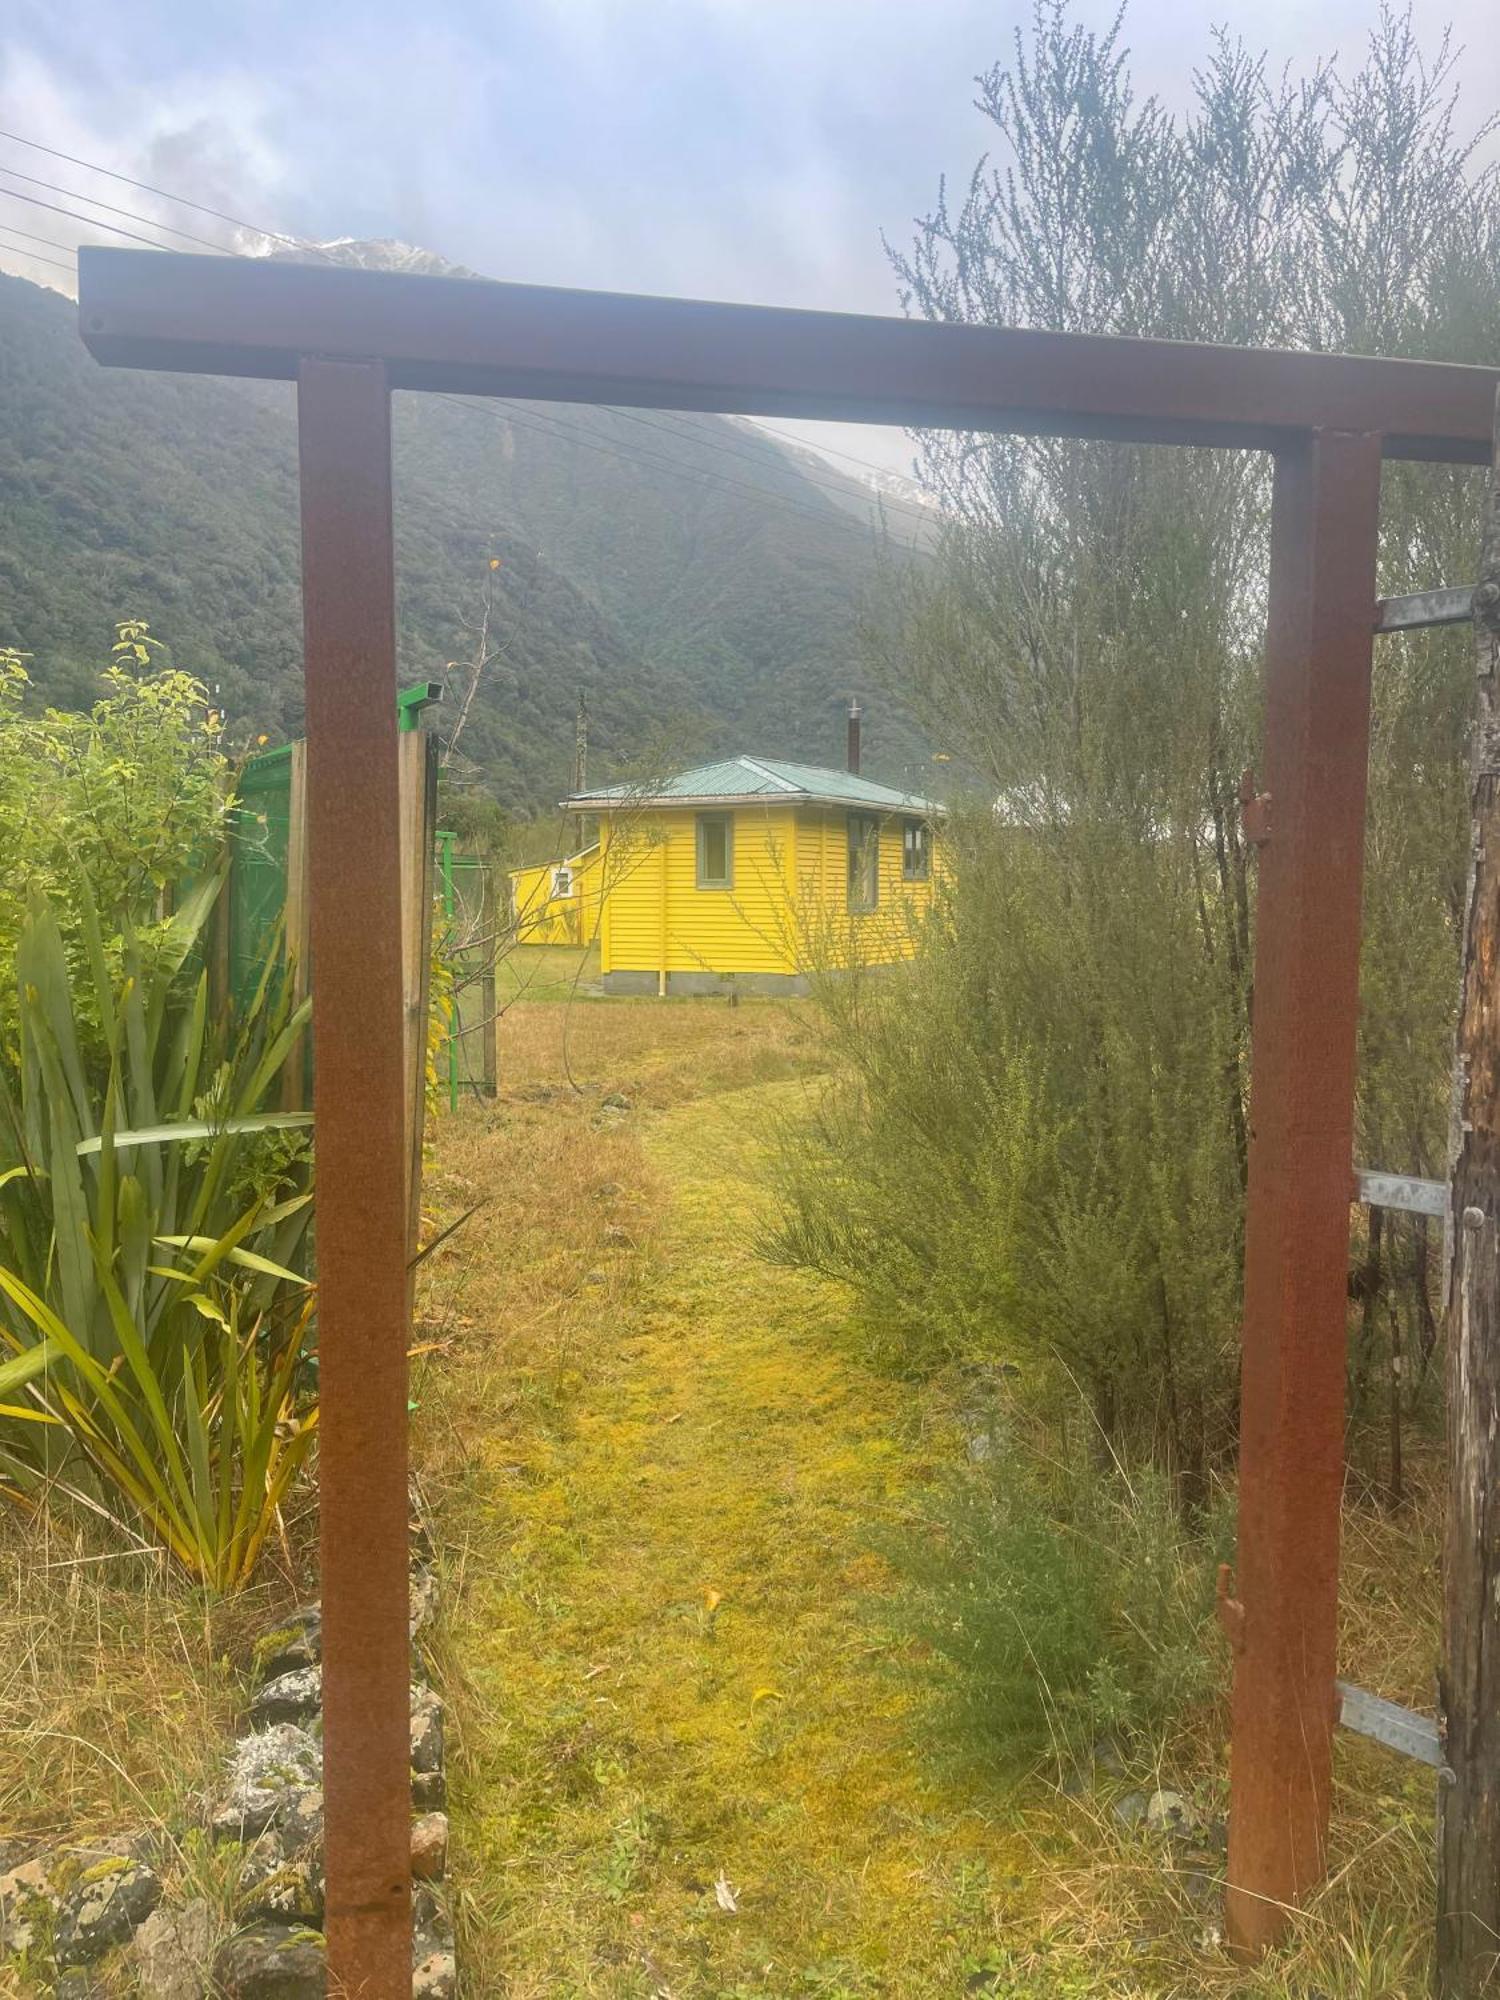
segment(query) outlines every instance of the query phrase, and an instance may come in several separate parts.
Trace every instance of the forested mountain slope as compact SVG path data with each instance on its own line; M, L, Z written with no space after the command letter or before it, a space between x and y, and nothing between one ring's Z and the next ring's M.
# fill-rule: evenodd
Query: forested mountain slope
M396 403L399 622L403 679L444 679L446 662L468 657L491 557L499 557L491 635L500 653L484 680L462 743L501 803L521 812L544 810L569 782L577 694L588 696L595 777L663 738L686 758L740 749L825 763L839 760L843 699L858 691L871 709L866 761L874 775L905 776L921 747L860 667L858 626L879 561L874 530L794 454L750 427L723 419L398 395ZM301 728L294 396L290 387L100 369L77 339L71 300L0 274L0 643L28 651L40 695L68 706L88 700L116 618L145 617L177 663L215 686L236 728L281 739Z

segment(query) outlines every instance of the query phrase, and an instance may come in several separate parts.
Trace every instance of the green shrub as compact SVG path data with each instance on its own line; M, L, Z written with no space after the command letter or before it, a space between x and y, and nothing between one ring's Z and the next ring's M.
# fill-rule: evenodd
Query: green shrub
M202 883L162 927L149 963L125 920L118 977L112 970L85 883L78 907L88 979L87 1015L104 1025L106 1064L100 1078L83 1055L83 1002L52 907L35 891L17 950L18 1073L0 1063L0 1358L0 1472L0 1495L26 1507L75 1505L168 1549L191 1574L220 1589L245 1582L313 1437L316 1413L303 1372L308 1287L292 1267L310 1218L310 1155L287 1141L308 1115L266 1113L308 1018L270 977L232 1025L209 1018L207 973L187 974L222 883L218 876Z
M82 899L87 893L99 918L107 953L118 967L120 942L128 924L143 963L166 943L172 891L213 853L230 800L229 765L220 747L221 726L204 686L187 674L152 668L154 642L140 620L120 623L99 698L88 713L28 710L30 683L23 654L0 649L0 849L6 864L0 879L0 966L9 972L32 890L41 888L52 902L71 961L83 968ZM15 1022L8 977L0 982L0 1041L13 1038ZM92 1043L101 1024L85 1022Z
M942 1731L958 1756L1001 1769L1019 1769L1048 1754L1064 1765L1084 1758L1105 1737L1124 1742L1154 1739L1187 1709L1217 1695L1223 1664L1212 1628L1216 1563L1229 1542L1227 1509L1186 1523L1165 1478L1149 1472L1131 1481L1081 1460L1042 1468L1021 1453L1002 1452L977 1465L956 1469L928 1496L920 1517L881 1545L902 1583L889 1611L919 1683L935 1700Z

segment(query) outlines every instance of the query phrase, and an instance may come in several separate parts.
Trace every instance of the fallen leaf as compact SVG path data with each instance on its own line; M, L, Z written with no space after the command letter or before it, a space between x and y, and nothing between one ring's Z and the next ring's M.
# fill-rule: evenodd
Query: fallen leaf
M725 1875L721 1872L715 1883L715 1894L717 1903L720 1909L729 1914L738 1914L737 1894L728 1881Z

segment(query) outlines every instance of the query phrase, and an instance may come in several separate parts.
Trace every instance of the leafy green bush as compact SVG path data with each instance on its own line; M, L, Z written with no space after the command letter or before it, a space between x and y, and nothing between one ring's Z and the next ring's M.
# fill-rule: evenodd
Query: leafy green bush
M83 1055L84 1006L54 910L35 890L17 949L18 1075L0 1063L0 1355L0 1488L0 1494L26 1506L75 1504L167 1547L189 1572L220 1589L246 1581L315 1431L316 1414L302 1371L308 1287L292 1267L309 1220L311 1157L286 1141L308 1115L264 1112L308 1018L270 977L230 1025L209 1019L207 970L188 973L221 886L221 876L206 879L161 927L148 961L125 919L118 975L110 964L85 878L77 906L88 978L87 1015L104 1025L106 1066L100 1079Z
M24 655L0 649L0 849L7 861L0 879L0 965L9 969L34 887L43 889L52 902L71 961L83 969L82 900L86 893L98 913L107 953L117 965L121 938L130 925L141 962L148 964L166 937L172 890L212 855L230 801L229 766L220 747L220 723L204 686L187 674L152 667L154 643L144 622L120 623L100 697L86 714L50 709L37 716L26 707L30 684ZM9 1040L16 1030L8 981L0 982L0 1035Z
M1131 1481L1082 1461L1040 1469L1028 1455L1001 1455L953 1471L927 1498L920 1519L882 1545L904 1586L891 1607L900 1637L917 1643L914 1672L938 1697L937 1709L956 1752L994 1767L1017 1768L1049 1754L1063 1764L1085 1758L1101 1738L1153 1739L1189 1707L1216 1696L1223 1661L1211 1634L1216 1560L1228 1543L1228 1519L1216 1513L1187 1525L1163 1476L1149 1472Z

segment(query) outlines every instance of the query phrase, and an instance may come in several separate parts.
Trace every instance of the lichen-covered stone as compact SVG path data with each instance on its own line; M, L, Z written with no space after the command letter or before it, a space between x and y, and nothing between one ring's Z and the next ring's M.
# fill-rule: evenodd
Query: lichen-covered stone
M413 1809L420 1813L445 1810L447 1803L447 1791L445 1774L441 1771L429 1772L414 1772L411 1781L411 1793Z
M138 1981L144 2000L203 2000L207 1992L215 1929L214 1911L208 1902L196 1899L172 1911L161 1905L138 1928L130 1947Z
M456 1957L451 1945L420 1935L414 1940L412 1990L413 2000L454 2000L457 1990Z
M96 1982L91 1972L84 1968L71 1968L61 1973L53 1990L54 2000L108 2000L103 1990Z
M302 1722L320 1711L322 1702L322 1668L312 1664L280 1674L266 1682L254 1696L251 1706L251 1720L258 1727L283 1722Z
M315 1850L320 1852L323 1838L323 1792L319 1785L291 1790L285 1794L276 1811L274 1826L284 1852L289 1855Z
M51 1932L63 1887L57 1876L59 1856L44 1853L19 1864L0 1877L0 1954L14 1956L34 1952Z
M417 1773L429 1774L441 1771L444 1759L444 1727L442 1702L433 1689L413 1684L411 1691L410 1726L411 1769Z
M54 1931L54 1952L59 1969L87 1964L117 1946L125 1944L160 1901L163 1885L153 1869L125 1856L98 1861L85 1868L58 1905Z
M224 1789L210 1816L210 1829L216 1839L251 1840L264 1831L292 1796L321 1784L321 1749L309 1732L293 1723L278 1723L239 1739L230 1754Z
M420 1567L413 1569L410 1576L409 1627L410 1636L414 1638L431 1623L436 1612L438 1597L437 1579L431 1569Z
M413 1887L413 2000L453 2000L457 1990L457 1975L454 1935L451 1921L437 1893L428 1883L418 1882Z
M287 1854L273 1834L266 1835L245 1858L239 1878L238 1906L241 1917L273 1919L313 1926L321 1924L324 1908L324 1887L320 1856Z
M411 1831L411 1867L414 1878L421 1880L440 1880L445 1873L449 1832L447 1815L439 1810L420 1815L413 1820Z
M252 1664L256 1679L265 1680L319 1664L321 1660L321 1606L315 1603L300 1608L261 1635L253 1649Z
M320 1937L304 1928L262 1923L239 1933L222 1948L215 1961L214 1976L224 2000L323 2000L327 1986L324 1946Z
M1198 1818L1188 1801L1175 1791L1159 1790L1152 1794L1146 1806L1145 1823L1149 1832L1179 1838L1191 1836L1197 1830Z

